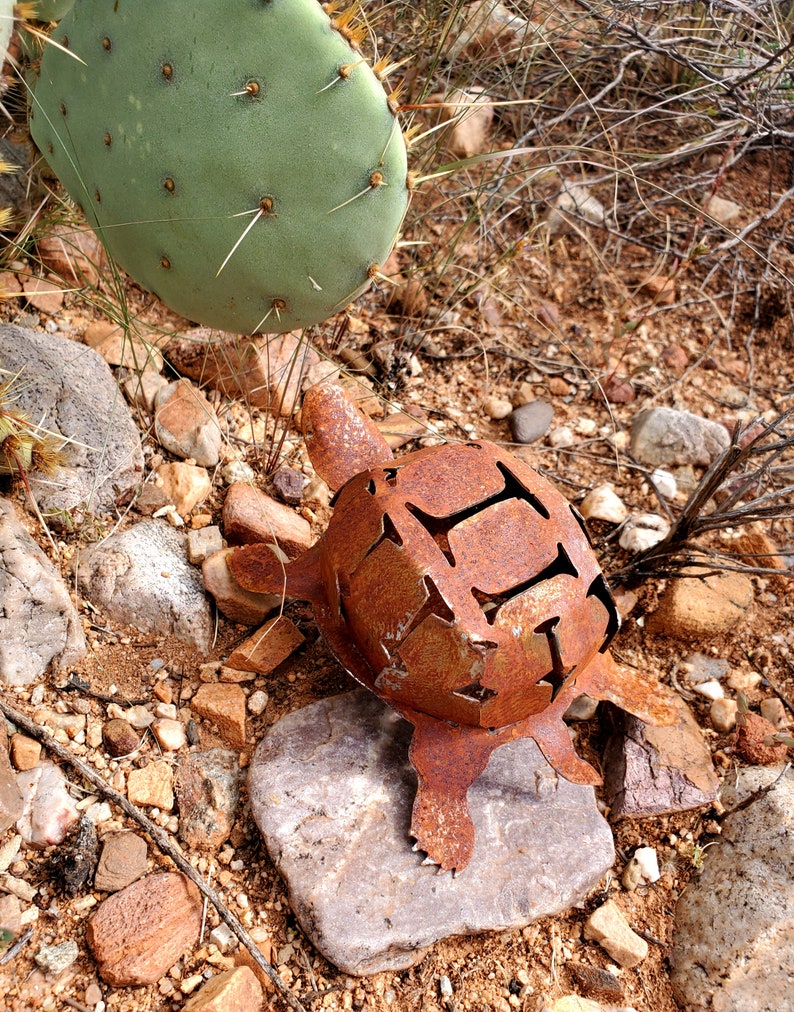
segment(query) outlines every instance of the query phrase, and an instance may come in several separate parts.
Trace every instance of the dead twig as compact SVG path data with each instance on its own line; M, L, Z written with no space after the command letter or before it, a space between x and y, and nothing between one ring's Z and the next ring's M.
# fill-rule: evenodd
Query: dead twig
M726 810L722 813L724 817L745 809L758 800L775 789L779 783L791 768L791 763L787 762L775 780L749 793L742 801L738 803L732 808Z
M32 937L34 928L30 927L18 939L0 958L0 966L9 962L25 947Z
M105 797L116 805L148 834L158 848L196 885L199 890L214 906L220 917L250 954L256 964L269 977L282 1000L295 1012L306 1012L305 1008L294 996L281 979L274 967L268 962L236 916L224 903L216 891L209 886L172 842L168 835L123 795L108 785L96 771L55 740L49 729L36 724L23 713L0 698L0 713L77 771ZM10 956L7 952L3 960Z

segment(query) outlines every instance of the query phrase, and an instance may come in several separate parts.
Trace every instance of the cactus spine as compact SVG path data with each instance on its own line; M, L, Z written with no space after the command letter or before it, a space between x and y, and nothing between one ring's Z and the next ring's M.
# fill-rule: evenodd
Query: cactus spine
M285 331L317 323L343 308L370 284L394 245L408 202L406 151L402 134L382 83L354 47L359 41L345 16L330 17L317 0L125 0L77 0L52 35L63 49L46 46L32 100L31 132L40 149L119 266L178 313L203 325L244 333Z

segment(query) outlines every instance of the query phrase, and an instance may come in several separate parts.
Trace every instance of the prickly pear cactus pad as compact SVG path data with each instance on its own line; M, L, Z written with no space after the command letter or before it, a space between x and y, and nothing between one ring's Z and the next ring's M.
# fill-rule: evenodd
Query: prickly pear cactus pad
M341 309L367 287L391 251L408 203L406 151L402 133L379 78L355 47L358 43L345 15L328 15L317 0L78 0L52 34L66 51L47 45L32 100L31 134L73 200L80 206L117 263L176 312L204 325L242 333L285 331L317 323Z

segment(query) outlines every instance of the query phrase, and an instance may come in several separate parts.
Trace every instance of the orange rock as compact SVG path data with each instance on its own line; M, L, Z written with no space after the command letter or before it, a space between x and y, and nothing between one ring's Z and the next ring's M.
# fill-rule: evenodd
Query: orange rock
M198 993L189 999L182 1008L182 1012L236 1012L241 1009L247 1012L257 1012L261 1007L263 999L262 987L253 971L248 966L239 966L214 977L204 985Z
M681 345L676 343L672 343L664 348L661 355L662 360L669 370L676 375L681 375L689 364L689 355Z
M71 286L96 286L106 261L106 255L100 242L95 233L83 226L73 226L66 223L49 225L45 234L37 243L37 253L42 262L55 274L67 282Z
M218 462L223 437L217 417L209 401L202 392L191 384L189 380L181 379L165 388L156 408L154 424L155 435L159 443L177 456L184 458L191 457L196 464L213 468Z
M304 553L311 545L311 529L309 523L292 509L244 482L235 482L228 490L223 509L223 522L224 534L228 543L234 545L265 542L277 544L291 560Z
M662 634L672 638L687 640L695 640L722 632L735 631L743 621L746 613L753 601L753 587L751 581L741 573L726 572L703 577L685 576L671 580L662 596L657 610L649 617L646 626L649 632Z
M214 598L216 605L223 615L231 621L245 625L258 625L276 608L280 606L282 599L279 595L259 594L247 591L240 587L230 574L227 564L227 559L233 549L227 548L212 554L206 558L202 564L202 575L205 588Z
M198 715L214 723L224 741L234 748L241 749L245 747L246 739L246 695L237 683L208 683L200 686L190 704L192 711Z
M146 876L104 900L90 919L86 928L86 938L102 978L113 987L140 986L152 984L165 974L184 953L197 943L201 924L202 904L198 888L181 873L165 873Z
M20 733L15 733L11 739L11 759L15 768L20 771L32 769L37 763L41 755L42 747L39 742Z
M753 765L772 765L786 761L787 753L787 744L780 742L775 742L772 738L778 731L774 724L756 713L745 713L738 718L735 740L735 749L744 760Z
M794 582L778 547L771 538L760 530L747 529L733 542L732 549L750 566L779 571L781 575L767 574L767 578L777 593L786 594L794 588Z
M164 761L157 761L148 764L142 768L130 771L127 782L127 792L129 800L132 804L156 807L164 811L171 811L174 805L173 782L173 774L170 764Z
M156 335L141 336L109 321L103 320L91 322L82 336L84 343L99 352L110 365L126 367L140 373L147 369L161 372L163 364L162 356L155 345Z
M267 622L233 651L226 662L229 668L247 672L256 672L262 674L267 674L289 657L306 639L292 621L281 614Z
M675 299L675 284L672 278L661 275L649 275L639 286L637 291L639 296L656 304L671 304Z

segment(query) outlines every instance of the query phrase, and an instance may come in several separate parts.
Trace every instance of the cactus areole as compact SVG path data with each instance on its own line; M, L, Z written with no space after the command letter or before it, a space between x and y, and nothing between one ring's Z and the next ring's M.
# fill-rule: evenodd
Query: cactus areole
M618 614L578 514L550 483L510 453L487 441L435 446L395 459L379 430L357 410L339 387L324 385L308 390L301 413L311 463L338 494L326 536L301 557L283 566L266 544L239 547L228 562L232 574L247 591L285 594L311 601L318 626L346 669L414 725L409 757L419 779L410 832L419 848L444 869L464 869L474 851L474 831L466 794L496 748L521 737L533 737L556 772L577 783L599 783L598 773L575 752L562 715L579 694L610 701L651 722L669 722L676 717L663 687L614 661L607 648L619 625Z
M406 149L394 108L377 75L356 48L359 41L346 16L330 17L317 0L78 0L52 33L57 45L46 46L32 99L31 133L39 148L116 262L173 310L198 323L238 333L281 332L318 323L340 310L369 286L394 246L408 202Z

